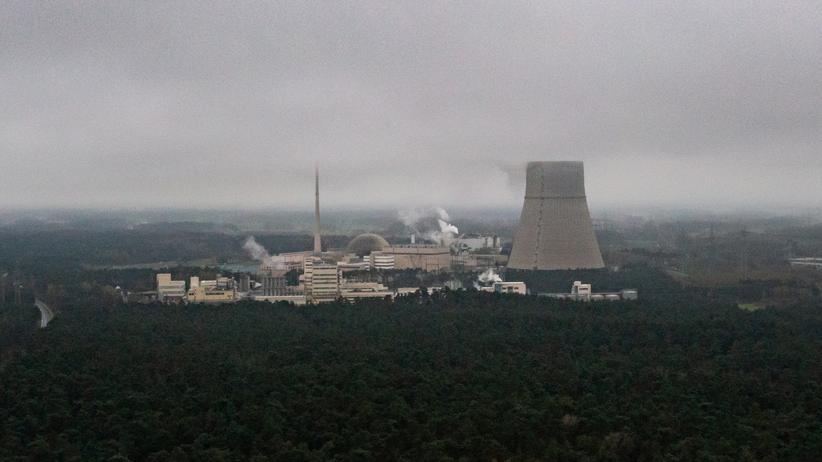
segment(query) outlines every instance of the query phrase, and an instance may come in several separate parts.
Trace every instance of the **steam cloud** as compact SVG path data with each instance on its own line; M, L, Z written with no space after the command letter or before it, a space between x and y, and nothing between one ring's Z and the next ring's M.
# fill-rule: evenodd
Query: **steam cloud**
M492 284L498 282L502 282L502 278L491 268L489 268L478 276L478 280L481 284L486 285Z
M441 207L433 207L431 208L418 208L400 211L398 215L401 222L411 230L416 235L445 246L450 246L460 231L455 225L449 223L450 217L446 210ZM432 218L435 219L439 229L432 227Z
M259 244L253 236L249 236L244 243L243 248L248 253L250 257L257 261L264 262L268 261L271 257L269 253L263 246Z
M249 255L250 257L264 265L276 269L285 269L285 263L283 258L278 256L271 256L267 250L263 246L259 244L253 236L249 236L244 243L243 248Z
M430 233L430 235L433 239L431 240L438 240L442 245L446 246L450 246L459 232L458 228L442 219L438 219L438 223L440 227L439 232Z

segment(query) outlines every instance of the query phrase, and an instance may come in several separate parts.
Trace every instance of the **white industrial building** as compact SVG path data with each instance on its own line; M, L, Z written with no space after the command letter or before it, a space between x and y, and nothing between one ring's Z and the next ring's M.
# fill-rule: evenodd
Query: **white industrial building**
M566 300L583 301L585 302L598 301L638 300L638 291L635 289L624 289L618 292L607 292L597 293L592 291L592 284L585 284L580 281L575 281L571 289L570 293L540 293L539 296Z
M472 252L476 252L480 250L488 250L497 253L502 249L500 238L495 235L469 234L463 234L455 239L454 244L459 250L466 250Z
M375 251L370 254L363 257L363 261L369 265L372 268L379 270L390 270L395 268L395 256L392 254L387 254L380 251Z
M490 285L478 287L479 292L484 292L506 294L512 294L527 295L527 285L523 282L512 282L498 281Z
M308 301L314 303L332 302L338 299L340 294L340 277L339 270L336 264L325 263L319 258L307 258L305 261L305 271L304 275L305 287L305 294Z
M186 284L184 280L172 280L170 273L160 273L156 275L158 300L162 302L180 302L184 300L186 295Z

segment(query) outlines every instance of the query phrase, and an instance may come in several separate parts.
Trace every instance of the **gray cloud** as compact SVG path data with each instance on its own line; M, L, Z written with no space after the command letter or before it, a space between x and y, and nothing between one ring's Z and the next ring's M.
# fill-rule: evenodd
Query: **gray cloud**
M463 2L13 2L0 4L0 206L58 205L311 206L312 162L320 159L327 205L393 205L401 203L459 205L520 205L516 168L527 160L580 159L586 161L591 205L672 204L706 206L748 204L818 205L822 200L822 8L815 2Z

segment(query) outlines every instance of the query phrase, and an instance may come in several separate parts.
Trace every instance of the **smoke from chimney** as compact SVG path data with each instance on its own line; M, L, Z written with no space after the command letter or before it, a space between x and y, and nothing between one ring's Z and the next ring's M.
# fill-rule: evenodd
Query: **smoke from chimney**
M253 259L260 262L262 266L269 267L273 269L285 269L285 261L283 257L277 256L271 256L267 250L263 246L259 244L253 236L249 236L244 243L243 248L249 255Z
M459 232L458 228L454 225L450 223L450 217L446 210L441 207L432 207L430 208L419 208L403 210L398 213L399 218L402 223L411 230L414 236L419 236L429 241L445 246L451 245Z

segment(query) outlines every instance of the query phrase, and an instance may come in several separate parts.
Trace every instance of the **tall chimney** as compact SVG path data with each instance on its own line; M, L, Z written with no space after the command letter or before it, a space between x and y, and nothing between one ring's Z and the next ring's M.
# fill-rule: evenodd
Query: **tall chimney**
M319 187L319 181L318 164L315 164L315 213L314 236L314 247L313 252L315 256L320 256L322 251L320 224L320 210Z
M585 191L583 162L530 162L527 167L526 192L520 222L516 232L508 266L513 269L538 270L593 269L603 268L604 264L592 225Z

